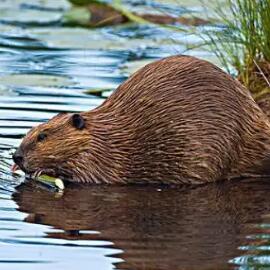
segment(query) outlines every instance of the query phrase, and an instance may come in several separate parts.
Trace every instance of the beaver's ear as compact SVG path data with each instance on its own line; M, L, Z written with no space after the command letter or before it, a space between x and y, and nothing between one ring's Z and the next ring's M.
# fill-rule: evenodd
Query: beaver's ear
M73 114L71 118L73 119L71 119L72 121L72 126L80 130L85 128L85 121L81 115L79 114Z

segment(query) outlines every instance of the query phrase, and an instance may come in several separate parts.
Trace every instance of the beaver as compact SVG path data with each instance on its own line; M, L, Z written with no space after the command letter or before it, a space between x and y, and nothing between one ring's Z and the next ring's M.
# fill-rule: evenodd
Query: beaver
M31 175L45 174L74 182L88 183L127 184L133 183L152 184L200 184L221 180L249 176L262 176L270 174L268 168L270 149L270 122L245 88L236 80L211 63L191 56L178 55L162 59L149 64L139 70L119 86L111 96L95 109L79 113L60 113L47 122L31 129L27 134L13 156L15 163L25 172Z

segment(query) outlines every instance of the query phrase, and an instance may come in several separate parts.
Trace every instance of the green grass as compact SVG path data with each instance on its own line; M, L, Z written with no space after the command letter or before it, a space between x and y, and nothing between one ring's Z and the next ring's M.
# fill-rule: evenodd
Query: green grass
M232 66L236 70L238 78L246 87L248 87L255 96L270 86L267 80L269 81L270 72L269 68L270 58L270 0L226 0L227 7L223 5L217 8L216 13L222 24L224 23L224 27L219 28L215 28L215 30L207 30L206 33L207 39L210 40L210 45L211 49L217 56L220 60L222 65L230 71Z

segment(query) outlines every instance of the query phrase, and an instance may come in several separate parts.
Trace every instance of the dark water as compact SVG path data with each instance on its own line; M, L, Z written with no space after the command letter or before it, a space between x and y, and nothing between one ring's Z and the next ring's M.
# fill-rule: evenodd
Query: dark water
M112 90L124 80L130 73L149 61L165 56L184 52L188 45L196 43L197 37L150 26L138 26L130 25L92 30L62 27L60 22L62 14L68 7L67 1L21 0L1 0L0 5L0 269L139 269L150 270L205 269L270 269L270 180L220 183L197 188L166 188L148 187L68 186L62 196L48 191L36 183L24 182L24 178L14 177L10 175L11 154L29 128L50 118L60 111L79 111L93 108L102 102L104 98L85 94L85 90L102 88ZM148 5L169 12L203 11L198 6L184 3L185 9L165 1L154 5L151 1L147 1ZM214 60L212 55L199 49L188 53ZM136 1L136 9L145 9L146 5L145 1ZM103 96L110 95L106 91Z

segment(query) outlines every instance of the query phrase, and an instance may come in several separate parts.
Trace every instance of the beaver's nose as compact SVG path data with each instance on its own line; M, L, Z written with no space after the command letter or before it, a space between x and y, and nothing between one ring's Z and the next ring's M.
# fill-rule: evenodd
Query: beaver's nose
M13 155L12 157L15 163L20 167L22 166L23 160L23 156L20 150L16 150L16 151Z

